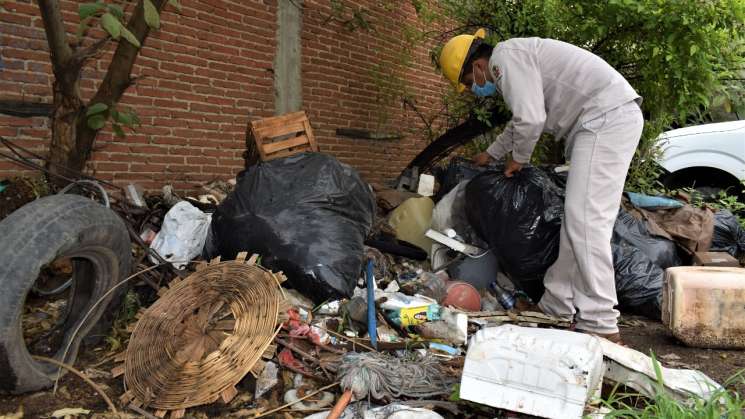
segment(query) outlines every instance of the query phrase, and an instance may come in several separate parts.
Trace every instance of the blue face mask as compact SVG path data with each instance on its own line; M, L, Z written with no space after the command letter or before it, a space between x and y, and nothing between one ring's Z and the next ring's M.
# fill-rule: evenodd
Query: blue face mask
M479 97L486 97L494 95L498 91L495 83L486 79L485 76L485 83L483 86L479 86L475 81L475 73L474 75L474 81L472 85L471 89L474 94Z

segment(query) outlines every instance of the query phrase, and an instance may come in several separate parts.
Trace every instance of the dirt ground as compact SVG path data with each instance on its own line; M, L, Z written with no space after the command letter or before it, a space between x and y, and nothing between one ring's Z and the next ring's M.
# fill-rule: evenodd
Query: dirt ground
M702 371L718 382L724 383L731 377L745 369L745 351L700 349L686 347L670 335L661 323L639 317L624 316L622 322L622 336L628 346L648 354L652 351L665 366L675 368L694 368ZM102 399L93 389L72 374L67 374L60 381L60 388L55 396L51 390L19 396L0 396L0 416L14 413L22 404L25 418L36 418L49 417L52 412L65 408L83 408L103 414L108 409ZM251 416L255 408L280 405L283 383L289 377L285 377L267 398L258 402L252 400L253 384L250 379L239 384L239 395L230 406L219 402L213 405L187 410L187 417L196 418L219 417L235 417L236 412ZM115 366L106 344L102 343L95 348L83 352L76 365L88 375L115 401L124 391L121 377L112 379L109 371ZM745 385L741 382L730 387L745 395ZM274 417L283 418L292 417L280 415Z
M661 323L638 317L623 317L632 323L640 322L634 326L622 327L621 331L623 340L627 345L646 354L654 353L664 366L675 368L690 368L700 370L719 383L724 384L735 375L745 370L745 351L737 350L704 349L688 347L673 337ZM745 374L732 382L732 386L741 396L745 394Z
M107 412L107 406L103 399L90 387L77 377L71 374L66 374L59 380L59 387L56 395L50 390L16 396L0 396L0 416L12 414L22 406L24 418L37 418L48 417L56 410L67 408L84 408L96 412ZM114 400L116 396L123 393L122 380L112 379L105 366L89 367L80 367L84 365L95 365L101 362L103 350L82 353L76 365L80 368Z

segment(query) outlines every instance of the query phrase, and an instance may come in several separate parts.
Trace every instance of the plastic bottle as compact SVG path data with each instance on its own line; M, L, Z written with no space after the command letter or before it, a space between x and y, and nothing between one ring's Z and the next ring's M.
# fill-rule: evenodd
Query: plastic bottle
M507 310L513 309L516 303L516 298L514 294L500 286L498 282L494 281L489 285L492 291L499 303Z
M402 290L410 294L417 294L426 296L440 302L444 299L447 294L447 286L448 282L447 278L430 272L422 272L414 279L401 285Z

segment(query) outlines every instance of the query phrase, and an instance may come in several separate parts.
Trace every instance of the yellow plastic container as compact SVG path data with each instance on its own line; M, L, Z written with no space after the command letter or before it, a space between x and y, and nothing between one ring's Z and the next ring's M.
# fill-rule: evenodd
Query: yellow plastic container
M389 223L396 232L396 238L413 244L430 254L433 242L434 241L425 236L426 231L430 228L432 220L432 215L434 207L434 203L429 197L423 197L419 198L411 198L407 200L392 212L389 219Z
M745 348L745 268L723 267L674 267L666 270L662 302L662 321L672 332L674 336L689 346L709 348Z

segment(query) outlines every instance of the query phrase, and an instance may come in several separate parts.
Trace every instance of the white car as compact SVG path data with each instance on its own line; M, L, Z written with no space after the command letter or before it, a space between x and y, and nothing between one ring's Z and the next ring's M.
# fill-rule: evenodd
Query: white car
M663 152L660 163L667 172L662 181L669 188L695 187L705 195L715 195L722 190L727 190L734 194L742 193L742 183L745 179L745 121L732 121L694 126L667 131L659 137L662 142Z

